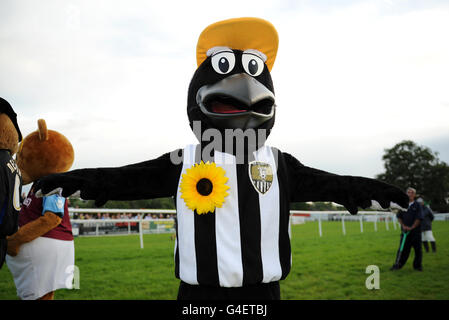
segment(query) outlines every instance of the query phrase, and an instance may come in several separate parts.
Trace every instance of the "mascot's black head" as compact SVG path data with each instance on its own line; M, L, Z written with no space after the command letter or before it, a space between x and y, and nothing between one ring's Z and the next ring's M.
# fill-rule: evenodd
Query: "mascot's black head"
M256 131L265 130L265 136L268 136L275 120L275 100L274 89L269 69L273 64L277 49L277 34L273 26L264 20L255 18L239 18L219 22L208 27L200 36L197 49L197 59L200 65L194 74L189 87L187 109L190 125L194 130L194 122L198 120L201 124L201 134L208 129L215 129L224 134L227 129L240 129L244 131L251 129ZM260 27L269 29L270 36L274 34L275 41L268 36L268 41L272 41L274 45L270 44L271 56L267 62L267 55L261 49L266 41ZM203 58L199 57L198 51L203 50ZM200 141L199 132L195 132Z
M273 84L270 73L262 58L255 52L250 53L226 48L220 48L205 60L196 71L190 83L188 97L188 114L191 125L194 120L199 120L205 128L215 128L219 130L228 129L271 129L274 123L275 111L275 100Z

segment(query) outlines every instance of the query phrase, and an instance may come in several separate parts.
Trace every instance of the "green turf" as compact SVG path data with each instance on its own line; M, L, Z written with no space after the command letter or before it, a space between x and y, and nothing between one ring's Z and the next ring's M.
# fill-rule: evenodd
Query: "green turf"
M319 237L316 221L292 227L292 269L287 279L281 282L281 294L283 299L449 299L449 222L438 222L433 223L434 234L437 240L437 253L424 253L423 264L424 272L413 271L411 263L414 253L402 270L393 272L388 270L394 261L395 253L399 245L399 231L392 228L387 232L383 223L378 223L378 232L374 232L372 223L364 223L364 233L360 233L360 226L358 222L346 222L347 235L342 235L341 222L322 222L323 236ZM169 234L144 235L144 249L140 249L138 236L83 237L75 239L76 263L80 271L80 290L58 290L55 299L175 299L179 281L174 276L173 248L174 243ZM5 265L0 271L0 299L17 299L14 284L9 271ZM365 280L369 275L364 273L367 265L377 265L380 269L380 290L368 290L365 286Z

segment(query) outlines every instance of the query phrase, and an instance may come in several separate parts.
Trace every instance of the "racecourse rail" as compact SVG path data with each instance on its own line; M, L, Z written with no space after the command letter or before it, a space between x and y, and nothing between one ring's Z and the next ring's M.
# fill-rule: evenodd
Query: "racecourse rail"
M107 213L111 215L118 214L137 214L138 216L132 219L71 219L73 232L75 236L82 235L91 235L96 236L105 235L132 234L138 232L140 237L140 247L143 248L143 233L174 233L174 218L148 219L143 218L143 215L150 214L175 215L177 210L171 209L121 209L87 208L69 208L70 215L77 214L99 214ZM323 235L321 221L341 221L343 235L346 235L345 221L359 221L360 225L360 233L364 231L364 222L371 222L376 232L378 228L378 224L385 224L386 231L390 229L390 222L395 231L399 226L395 213L388 211L361 211L356 215L350 215L348 211L308 211L290 210L290 224L301 224L307 221L318 221L318 233L321 238ZM445 221L449 221L449 213L442 213L440 214L435 214L435 221L441 220Z

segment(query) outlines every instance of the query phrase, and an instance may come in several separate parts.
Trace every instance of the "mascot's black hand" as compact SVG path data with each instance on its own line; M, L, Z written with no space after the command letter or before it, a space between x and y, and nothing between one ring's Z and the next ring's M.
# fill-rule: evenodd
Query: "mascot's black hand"
M342 203L351 214L356 214L358 211L358 207L367 208L372 205L371 200L375 200L380 204L382 208L386 209L390 207L390 202L393 202L406 209L408 205L408 197L403 191L396 187L373 179L358 177L348 177L350 180L348 184L349 188L346 192L346 195L343 200Z
M83 169L59 174L52 174L41 178L35 185L35 192L40 190L43 195L46 195L60 188L62 197L68 197L80 190L80 198L87 200L95 200L95 205L98 207L103 206L109 199L109 197L98 170L92 169Z

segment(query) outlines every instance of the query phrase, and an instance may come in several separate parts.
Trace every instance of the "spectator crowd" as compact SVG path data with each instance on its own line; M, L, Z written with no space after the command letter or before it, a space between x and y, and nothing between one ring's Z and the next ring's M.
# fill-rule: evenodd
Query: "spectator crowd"
M172 219L176 216L173 214L143 214L121 213L96 213L92 214L88 213L82 213L74 212L72 218L73 219L88 220L92 219L101 220L109 220L126 219L139 220L142 216L144 220Z

